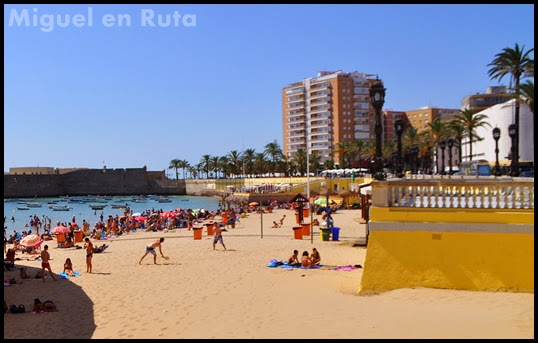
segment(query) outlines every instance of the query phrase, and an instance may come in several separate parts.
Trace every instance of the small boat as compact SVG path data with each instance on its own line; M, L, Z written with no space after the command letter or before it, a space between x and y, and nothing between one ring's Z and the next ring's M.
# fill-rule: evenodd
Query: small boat
M68 211L72 208L67 205L52 205L51 207L53 211Z
M102 210L108 205L104 204L99 204L93 203L95 204L89 204L89 206L90 206L92 210Z
M172 202L172 200L167 198L157 198L156 200L160 203L167 203Z
M128 204L122 204L114 203L116 204L111 204L111 208L123 208L128 206Z
M28 202L26 203L27 207L35 208L42 207L42 204L41 203L33 202Z
M16 207L18 208L16 209L21 210L29 210L29 207L26 205L20 205Z

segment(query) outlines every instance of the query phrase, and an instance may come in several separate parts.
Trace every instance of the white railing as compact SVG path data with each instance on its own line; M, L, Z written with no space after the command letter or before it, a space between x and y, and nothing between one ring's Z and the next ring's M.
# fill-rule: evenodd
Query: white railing
M387 207L445 208L525 209L534 209L534 178L491 178L487 177L481 178L474 177L468 178L450 178L437 176L432 178L426 177L422 179L387 179Z

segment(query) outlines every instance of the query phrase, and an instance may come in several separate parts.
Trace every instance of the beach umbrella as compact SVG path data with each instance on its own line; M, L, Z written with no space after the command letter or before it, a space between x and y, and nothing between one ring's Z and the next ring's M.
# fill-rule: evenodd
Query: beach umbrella
M133 218L135 219L133 220L136 220L140 222L145 221L146 219L146 217L142 216L138 216Z
M19 244L25 247L33 247L41 243L42 241L41 237L39 235L35 234L31 234L24 237L20 240Z
M133 213L132 216L135 217L141 216L143 214L136 212L138 213Z
M58 226L54 228L50 231L50 232L54 234L62 234L70 233L70 229L64 226Z
M249 205L250 206L257 206L260 204L258 202L252 201L254 202L250 202Z
M317 199L314 202L315 205L324 206L326 206L327 201L326 198L321 198L321 197Z

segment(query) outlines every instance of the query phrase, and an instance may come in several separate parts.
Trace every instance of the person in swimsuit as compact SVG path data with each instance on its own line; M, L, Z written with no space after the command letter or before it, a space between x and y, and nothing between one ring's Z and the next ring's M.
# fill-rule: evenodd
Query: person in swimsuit
M304 268L309 268L314 266L312 262L308 253L308 251L304 251L302 255L301 262L301 266Z
M92 259L94 251L94 249L93 245L88 237L86 237L85 240L84 248L86 249L86 259L87 269L87 273L92 273Z
M155 241L151 244L146 247L146 251L144 255L142 257L139 262L140 265L142 261L148 254L152 254L154 258L154 264L156 264L156 259L157 255L155 250L158 246L160 254L164 258L165 258L162 252L162 248L161 247L163 241L164 243L164 238L161 237L161 238Z
M298 250L294 250L293 253L293 254L288 260L288 265L293 266L300 266L301 264L298 259Z
M226 247L224 243L223 242L222 231L221 227L217 225L214 231L213 250L216 250L216 246L217 242L220 242L224 248L225 251L226 249Z
M313 251L310 257L313 265L320 265L321 258L319 253L316 248L313 248Z
M72 262L70 258L67 258L64 264L64 268L63 272L68 275L70 276L74 276L76 274L74 274Z
M48 251L48 245L44 245L44 249L41 253L42 266L42 270L43 282L45 282L45 269L48 269L52 279L57 282L57 279L55 278L51 269L50 262L49 264L50 255Z

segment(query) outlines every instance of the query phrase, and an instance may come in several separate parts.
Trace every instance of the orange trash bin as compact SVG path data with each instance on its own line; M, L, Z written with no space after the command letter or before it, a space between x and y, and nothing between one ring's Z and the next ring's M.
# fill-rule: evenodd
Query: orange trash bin
M303 223L302 226L302 232L303 236L310 236L311 227L310 223Z
M212 236L213 234L213 230L216 223L206 223L205 225L207 229L207 234L208 236Z
M76 231L75 230L74 235L75 242L82 242L83 240L83 231Z
M64 233L60 233L56 234L56 239L58 244L62 243L66 241L66 237Z
M201 240L202 238L202 231L203 231L201 227L194 227L193 230L193 236L194 240Z
M295 226L294 228L293 226L294 238L295 239L297 239L302 240L303 236L303 226Z

